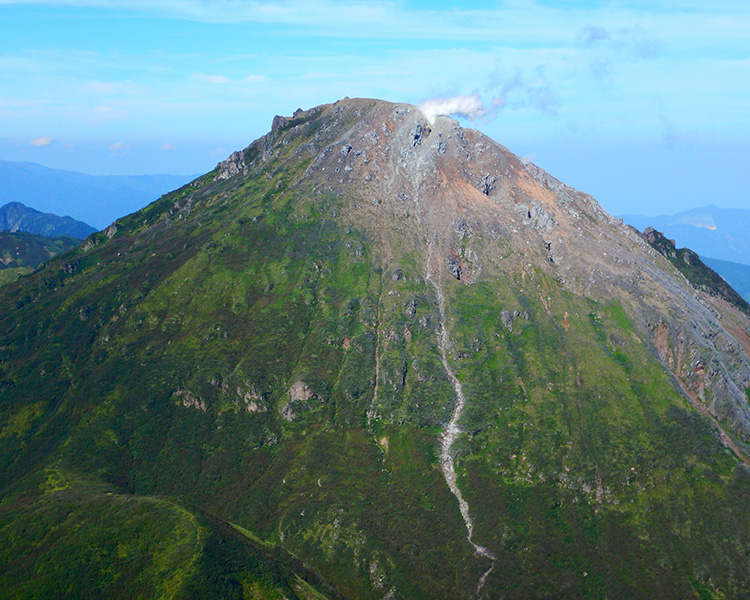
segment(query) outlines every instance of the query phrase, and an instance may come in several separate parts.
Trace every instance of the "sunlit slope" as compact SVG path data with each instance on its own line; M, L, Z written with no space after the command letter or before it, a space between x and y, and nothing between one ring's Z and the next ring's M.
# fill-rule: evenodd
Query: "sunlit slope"
M747 439L747 318L690 285L658 254L584 195L569 189L486 138L445 118L431 124L413 107L361 100L347 100L275 121L273 131L205 176L98 234L73 254L52 261L35 275L4 288L0 309L0 430L3 536L21 557L28 579L53 588L55 580L30 568L68 548L71 556L103 546L118 533L133 543L121 550L166 585L181 573L174 597L199 597L205 562L240 585L231 592L238 597L304 596L298 577L328 598L475 598L553 598L737 598L750 593ZM464 520L439 464L439 440L457 397L440 355L439 336L444 331L447 360L467 396L460 437L452 448L458 481L474 524L474 539L495 557L474 556ZM96 577L76 594L116 588L127 566L116 552L101 552ZM173 549L186 542L190 522L231 541L180 556ZM41 514L55 515L55 528L81 527L54 544L40 529L21 542L16 533ZM254 551L277 559L271 580L251 565ZM83 483L74 492L56 488L56 473ZM444 299L445 319L438 309L438 291Z

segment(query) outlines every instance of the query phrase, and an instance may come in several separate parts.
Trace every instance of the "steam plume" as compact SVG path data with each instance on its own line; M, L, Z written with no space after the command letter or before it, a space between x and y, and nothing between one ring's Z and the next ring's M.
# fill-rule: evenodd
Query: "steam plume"
M418 106L432 124L438 116L447 116L456 115L466 117L472 120L485 116L488 112L478 94L472 95L459 95L449 98L444 98L440 97L427 100Z

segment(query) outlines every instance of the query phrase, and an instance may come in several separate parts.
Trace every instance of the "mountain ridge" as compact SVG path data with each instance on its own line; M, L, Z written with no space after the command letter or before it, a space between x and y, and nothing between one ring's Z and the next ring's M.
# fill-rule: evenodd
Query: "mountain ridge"
M745 313L750 315L750 306L745 299L712 269L694 252L690 249L684 248L677 249L674 240L669 240L660 232L651 227L647 227L642 234L643 238L653 247L668 259L680 272L684 274L694 287L707 291L722 298Z
M663 232L667 237L676 239L678 244L689 248L700 255L743 264L750 264L750 247L746 240L746 232L750 224L750 211L746 209L721 208L712 204L707 206L695 208L672 215L663 215L651 217L629 214L621 215L624 221L642 231L650 226Z
M702 256L701 259L724 278L746 301L750 301L750 266L734 262Z
M76 220L68 216L60 216L49 213L43 213L18 202L10 202L0 207L0 231L23 232L40 235L51 238L67 236L82 240L89 235L97 231L95 228L81 221Z
M500 145L444 116L430 122L416 107L365 99L349 99L274 119L271 131L200 178L92 236L75 252L53 260L0 296L0 444L3 518L17 518L16 503L39 506L51 492L29 483L55 467L86 475L127 496L179 498L301 558L343 596L362 598L702 598L741 597L750 590L747 538L750 476L748 472L750 320L727 302L691 285L664 256L590 198L517 158Z

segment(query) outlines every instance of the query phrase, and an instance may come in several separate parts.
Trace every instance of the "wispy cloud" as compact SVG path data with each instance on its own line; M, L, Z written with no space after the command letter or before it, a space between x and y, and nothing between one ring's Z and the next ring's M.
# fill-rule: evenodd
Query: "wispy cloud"
M488 91L499 91L499 95L503 100L506 107L511 110L530 109L550 114L556 115L560 104L560 100L547 77L545 67L539 65L533 70L525 72L518 68L511 76L505 75L500 67L496 66L490 76L487 87Z
M116 142L109 145L108 149L113 152L114 155L121 155L126 153L131 147L132 145L121 142Z
M636 59L644 61L656 59L661 54L661 42L640 26L635 26L611 31L601 26L595 25L588 25L577 33L577 41L580 47L584 49L590 74L596 79L603 81L608 79L612 74L614 66L620 63L629 63Z
M199 73L194 73L190 78L196 81L206 82L216 84L227 84L232 82L231 78L221 75L210 75Z
M560 31L574 30L593 15L609 14L607 28L636 26L646 14L666 23L679 9L682 15L708 26L705 15L729 17L725 24L715 22L711 25L737 29L735 17L739 15L747 16L749 9L743 3L732 0L710 3L693 0L656 0L643 7L620 5L601 8L584 5L562 9L530 0L503 3L495 9L437 8L426 10L411 7L408 2L396 0L319 0L313 3L308 0L284 0L277 2L257 0L233 1L229 0L0 0L0 5L27 4L85 7L132 11L164 17L209 23L260 24L292 25L308 34L335 35L345 37L390 39L408 36L412 39L501 40L505 43L513 43L518 40L535 41L560 39Z
M224 75L214 74L192 73L190 77L191 81L204 82L221 85L236 84L255 84L260 83L266 80L266 77L262 75L252 75L236 78L232 78Z
M34 147L45 147L51 145L54 140L52 137L40 137L30 141L30 145Z

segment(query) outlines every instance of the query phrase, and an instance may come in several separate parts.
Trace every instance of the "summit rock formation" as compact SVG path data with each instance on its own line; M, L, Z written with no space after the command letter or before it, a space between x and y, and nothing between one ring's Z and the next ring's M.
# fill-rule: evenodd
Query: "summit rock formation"
M74 574L73 557L91 566L95 589L108 597L421 598L738 598L750 595L750 318L708 285L694 286L636 231L605 212L594 199L565 185L485 136L444 116L430 120L414 106L363 99L346 99L274 120L271 131L191 183L110 226L0 294L0 508L4 572L0 585L18 596L92 593Z

